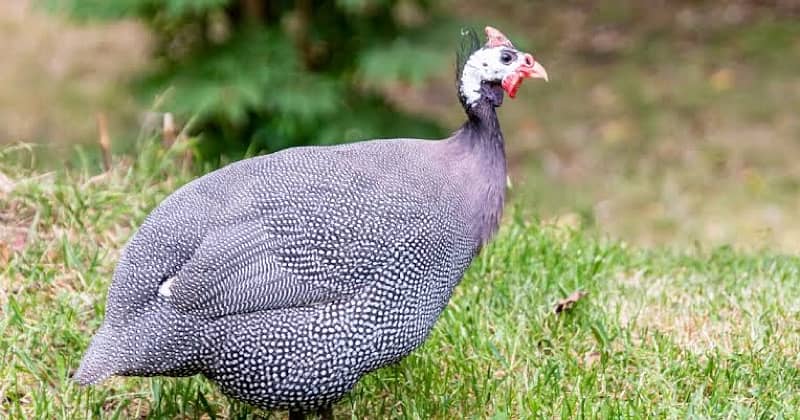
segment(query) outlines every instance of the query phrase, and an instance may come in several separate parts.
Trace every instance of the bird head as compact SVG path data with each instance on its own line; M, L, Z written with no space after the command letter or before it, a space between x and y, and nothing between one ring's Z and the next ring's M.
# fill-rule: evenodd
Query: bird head
M459 54L459 61L458 72L460 97L465 106L470 106L477 102L484 94L484 85L499 85L513 99L525 78L540 78L548 81L548 76L545 68L528 53L517 50L506 36L497 29L487 26L485 30L487 41L481 48L478 43L476 33L469 31L463 33L465 41Z

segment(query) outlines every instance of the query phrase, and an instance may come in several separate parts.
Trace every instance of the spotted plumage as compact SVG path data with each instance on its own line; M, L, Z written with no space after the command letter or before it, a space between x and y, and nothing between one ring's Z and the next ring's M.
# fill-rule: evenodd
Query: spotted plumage
M154 209L124 249L109 289L105 321L95 336L74 377L81 384L96 383L111 375L178 376L202 374L217 383L225 394L267 409L289 409L296 412L323 409L340 399L366 373L402 359L424 341L473 258L496 230L503 207L506 166L503 142L495 112L503 97L499 75L480 84L481 99L467 108L468 122L450 138L438 141L407 139L376 140L339 146L295 148L234 163L185 185Z

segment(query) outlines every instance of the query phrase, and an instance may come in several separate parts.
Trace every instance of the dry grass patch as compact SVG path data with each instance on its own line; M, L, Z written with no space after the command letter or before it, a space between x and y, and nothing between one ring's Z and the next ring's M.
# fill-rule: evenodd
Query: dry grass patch
M731 353L758 350L767 336L772 337L772 344L778 344L785 356L796 356L800 340L800 305L796 297L777 292L783 287L781 279L764 277L746 278L721 278L679 270L672 275L649 275L642 271L619 273L609 285L608 300L604 305L611 313L618 313L620 324L641 333L656 331L669 337L680 347L697 354L712 352Z

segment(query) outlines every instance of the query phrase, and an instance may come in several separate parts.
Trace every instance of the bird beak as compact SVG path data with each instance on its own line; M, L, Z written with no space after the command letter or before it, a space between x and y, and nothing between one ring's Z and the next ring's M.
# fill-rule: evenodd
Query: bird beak
M524 62L511 74L502 80L502 86L509 96L509 97L514 98L524 79L529 78L539 78L549 82L548 75L546 69L539 63L535 61L531 54L525 53L524 56Z
M547 72L545 68L538 62L534 62L534 64L530 72L530 76L528 77L536 78L540 78L545 80L545 82L549 82L549 80Z
M546 69L529 54L525 53L524 56L524 63L518 68L517 72L524 78L538 78L546 80L544 81L549 81L548 75Z

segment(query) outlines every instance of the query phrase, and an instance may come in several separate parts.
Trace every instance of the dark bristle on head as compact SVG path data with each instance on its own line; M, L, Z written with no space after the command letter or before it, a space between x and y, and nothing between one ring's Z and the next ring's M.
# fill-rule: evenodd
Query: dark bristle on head
M472 28L466 28L461 30L461 39L457 54L456 81L460 80L465 65L470 56L475 52L481 48L481 45L479 37L476 31Z

